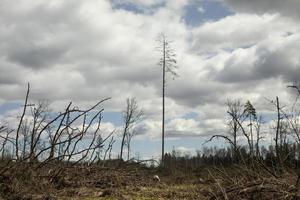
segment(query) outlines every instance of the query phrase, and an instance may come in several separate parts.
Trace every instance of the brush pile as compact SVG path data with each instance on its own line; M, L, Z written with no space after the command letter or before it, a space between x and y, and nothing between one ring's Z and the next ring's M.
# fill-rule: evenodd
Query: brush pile
M238 172L235 170L235 175L232 174L233 172L228 173L220 171L218 174L209 172L214 182L205 192L208 199L214 200L218 199L231 200L231 199L240 200L252 199L259 200L293 200L300 199L300 191L296 184L295 174L290 173L286 173L279 177L273 177L266 174L256 173L253 171L243 169Z

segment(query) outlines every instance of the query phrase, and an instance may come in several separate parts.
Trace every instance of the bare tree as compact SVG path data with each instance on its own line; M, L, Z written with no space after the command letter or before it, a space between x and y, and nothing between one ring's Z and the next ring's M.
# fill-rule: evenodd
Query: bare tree
M276 156L278 160L278 164L279 162L280 166L282 166L280 148L280 143L279 138L280 140L280 136L281 132L280 134L281 129L280 127L282 118L281 113L281 109L279 101L279 99L280 98L276 97L276 101L275 103L277 114L276 127L275 142L275 146Z
M293 104L292 108L290 112L290 114L288 114L282 110L281 111L282 113L289 123L289 127L291 134L292 132L294 136L297 143L300 144L300 112L299 108L296 108L297 103L299 103L298 98L299 100L300 92L300 87L294 84L295 85L288 86L288 88L292 88L292 89L296 90L297 94L297 95Z
M235 114L229 111L226 112L231 116L233 120L235 120L238 125L239 126L241 131L243 135L247 140L248 146L250 150L251 148L251 142L250 138L245 129L243 125L243 123L245 119L245 118L240 119L236 117L238 116L234 115Z
M27 156L28 151L29 139L30 135L31 123L28 119L26 119L21 126L21 129L20 134L22 135L23 141L22 151L21 155L23 155L20 157L25 158L23 157Z
M109 150L108 152L109 158L110 161L112 154L113 144L117 141L113 138L112 138L110 143L109 144Z
M93 150L93 153L92 151L89 161L90 164L91 161L94 162L96 161L97 162L101 161L101 157L103 152L104 143L103 145L103 139L101 135L98 135L97 140L96 138L96 143L98 147L98 148ZM93 155L96 154L95 156ZM104 157L103 159L105 159Z
M281 106L278 98L277 96L275 101L272 101L274 100L269 101L276 109L277 116L276 120L275 133L275 139L274 137L275 145L275 150L277 162L277 166L278 166L280 171L283 169L282 156L280 141L281 136L282 132L282 128L284 116L288 117L285 113L283 109L286 106Z
M6 155L5 154L7 149L6 148L8 143L13 146L15 145L15 143L14 138L10 137L10 134L13 133L14 130L10 129L7 125L0 125L0 138L2 142L0 150L1 158L2 160L5 159Z
M264 137L261 136L261 126L263 122L263 120L262 116L258 116L254 122L254 126L256 133L256 156L258 159L261 155L260 152L260 148L259 144L260 140L264 138Z
M28 106L27 102L28 102L29 95L30 91L30 85L28 82L27 90L25 98L24 106L23 110L19 123L16 133L15 141L16 155L16 159L20 158L19 157L19 139L20 131L23 121L24 118L26 113L26 110Z
M175 58L176 56L173 49L171 47L171 43L167 38L165 34L161 34L158 39L159 45L158 49L161 54L161 57L159 61L159 64L162 68L162 152L161 163L163 167L164 161L164 148L165 128L165 96L166 80L166 76L168 72L173 78L178 77L178 75L176 71L177 67L177 62Z
M248 100L244 106L244 112L246 116L249 120L249 124L248 125L250 128L250 139L251 143L250 148L250 152L251 158L254 154L254 148L253 131L253 121L257 119L256 115L256 111L255 109L249 100Z
M29 153L29 154L31 161L33 161L35 156L36 151L41 142L40 139L42 134L38 134L42 132L39 132L40 129L41 131L46 123L47 125L47 116L49 113L50 112L48 108L49 102L47 101L40 101L36 104L38 105L34 107L32 103L31 111L32 119L33 117L31 124L32 124L31 132L24 135L23 138L25 135L25 138L28 137L30 146ZM25 125L24 129L26 127ZM33 145L36 144L38 145Z
M237 138L240 127L238 123L238 121L242 121L246 118L245 117L243 110L243 106L240 100L227 100L227 102L226 103L228 112L231 113L230 118L228 125L230 129L230 135L232 135L233 139L232 144L233 142L234 154L234 158L236 162L238 158L238 149Z
M123 112L123 118L124 126L122 136L121 146L120 155L120 159L124 158L123 157L123 153L124 147L126 144L126 139L132 130L132 129L136 123L140 121L143 115L143 111L139 108L137 101L135 98L127 98L126 103L127 103L126 108Z
M110 139L107 149L105 151L103 160L104 159L105 160L107 156L108 153L109 159L111 159L111 153L113 146L113 144L117 141L113 138L115 137L111 137L111 141Z
M133 131L128 132L128 134L126 134L126 140L127 154L127 160L131 159L130 158L131 145L131 141L134 136L137 135L137 131L135 130L131 130Z

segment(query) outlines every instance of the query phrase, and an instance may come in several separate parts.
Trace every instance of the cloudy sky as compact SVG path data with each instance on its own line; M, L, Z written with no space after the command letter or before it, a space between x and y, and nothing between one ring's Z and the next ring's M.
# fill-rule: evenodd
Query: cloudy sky
M48 99L53 110L60 110L70 101L81 106L91 105L97 101L107 97L113 98L105 104L104 127L111 130L122 126L121 115L127 97L136 97L145 114L145 119L140 125L141 135L134 140L133 153L140 152L143 156L158 155L160 151L161 109L161 68L157 64L161 55L155 50L157 46L156 38L159 33L165 33L172 42L172 46L177 55L179 79L168 79L166 96L167 139L166 146L168 151L174 148L189 150L200 149L205 137L217 133L226 133L225 116L225 99L235 99L250 100L261 113L268 113L266 98L273 99L278 96L284 104L292 98L286 87L290 83L300 81L300 13L300 0L128 0L14 0L0 0L0 116L2 120L13 118L20 109L25 94L27 81L31 84L31 100Z

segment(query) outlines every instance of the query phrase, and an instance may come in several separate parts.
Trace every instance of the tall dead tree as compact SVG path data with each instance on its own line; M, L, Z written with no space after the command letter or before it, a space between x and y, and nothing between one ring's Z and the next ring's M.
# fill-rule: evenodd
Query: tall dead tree
M176 71L177 67L177 62L175 58L176 56L173 49L172 49L170 45L171 43L167 38L165 34L161 34L158 40L159 44L158 49L161 54L161 57L159 61L159 64L162 68L162 150L161 161L162 167L164 164L164 148L165 128L165 97L166 79L166 75L169 73L173 78L178 77L178 75Z
M137 101L135 98L127 98L126 103L127 103L126 108L123 112L123 116L124 126L122 136L121 146L120 155L120 159L124 158L123 157L123 153L124 147L126 144L126 139L132 130L132 129L136 123L140 121L143 115L143 111L139 108Z
M281 159L282 154L281 149L282 151L282 148L280 144L280 139L282 132L282 122L284 114L283 108L285 107L283 106L281 106L279 100L278 96L277 96L275 101L270 101L270 103L274 105L276 107L277 119L276 118L275 137L274 139L275 143L275 150L277 162L277 165L279 169L279 171L282 171L283 167L282 158Z
M275 139L275 146L276 156L278 160L278 162L281 168L282 166L281 154L280 149L279 138L281 133L281 129L280 127L282 118L281 113L281 108L279 103L279 99L280 98L276 97L276 102L277 118L276 132Z

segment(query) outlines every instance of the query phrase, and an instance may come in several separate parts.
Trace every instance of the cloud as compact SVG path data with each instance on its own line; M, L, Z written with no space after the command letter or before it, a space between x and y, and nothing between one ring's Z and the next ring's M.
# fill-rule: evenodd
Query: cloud
M192 148L184 147L185 146L181 146L177 147L175 150L174 148L176 155L176 156L183 157L188 156L192 156L196 154L196 149Z
M269 79L272 78L281 78L287 82L299 81L299 75L300 59L297 54L297 52L300 48L300 34L295 34L291 35L283 35L276 38L270 38L259 44L251 48L235 50L227 60L225 61L223 69L216 73L214 73L217 79L223 82L245 82Z
M164 2L161 0L150 0L146 1L140 0L126 0L124 1L115 1L115 3L119 3L123 2L122 3L126 2L127 3L131 3L141 5L147 6L151 6Z
M300 6L300 2L297 0L284 0L286 1L278 0L250 0L252 1L246 0L223 0L224 2L237 12L244 12L261 14L268 13L279 13L282 15L291 17L295 18L299 18L300 16L299 12Z
M224 50L230 51L239 48L245 48L250 47L269 38L276 39L280 39L277 35L284 36L299 32L299 27L296 22L290 20L286 18L283 18L277 15L263 14L265 15L241 14L237 14L235 15L226 17L216 22L208 22L201 26L194 29L193 32L193 37L194 39L192 45L192 49L200 53L221 51Z
M215 134L222 134L226 132L226 127L224 123L223 119L213 118L215 119L204 119L206 118L198 119L188 119L176 117L166 123L165 138L196 137L204 137L209 136ZM146 138L155 139L160 138L161 134L161 121L157 120L147 120L138 126L143 128L138 129L142 135Z
M156 64L159 57L155 51L155 39L157 34L165 30L172 33L170 37L176 38L184 34L185 29L175 14L168 12L168 7L152 16L144 16L122 10L113 10L108 1L87 1L79 3L50 1L46 3L38 3L30 2L13 5L7 1L3 1L1 9L1 30L0 39L2 43L0 50L0 56L1 72L12 75L1 77L1 82L13 84L18 84L17 87L28 82L32 82L32 91L36 92L35 98L46 95L50 99L57 100L69 98L76 99L92 99L101 97L121 95L125 96L129 88L136 88L145 87L158 81L160 74L159 66ZM4 89L0 92L7 98L11 95ZM22 98L21 93L15 93L13 99ZM159 23L156 19L163 16L166 20ZM14 73L8 71L9 64L11 69ZM117 91L118 86L123 92ZM127 85L128 89L122 88ZM112 86L116 90L111 90ZM101 93L101 95L94 94Z
M102 106L107 110L119 112L125 107L125 98L136 96L140 105L144 108L147 120L142 123L140 131L143 136L151 138L160 138L161 122L161 68L157 64L161 55L154 48L158 45L155 41L158 33L165 32L172 41L172 45L177 55L179 79L167 79L166 99L167 133L169 137L205 136L225 131L223 119L226 108L224 104L227 98L245 98L261 105L264 97L273 98L274 96L287 97L286 84L291 81L299 80L299 24L293 14L293 9L297 7L296 2L292 1L285 6L277 0L263 12L265 1L257 2L257 6L249 1L226 0L226 4L235 8L236 14L214 21L208 21L197 26L188 26L183 19L185 12L184 8L192 2L187 0L169 1L151 0L153 1L128 0L127 3L151 9L151 13L135 12L125 7L114 8L116 2L105 0L90 0L75 2L71 0L61 1L56 0L42 1L29 0L25 2L21 0L14 2L3 0L0 4L0 102L23 101L27 82L31 83L31 101L47 98L51 101L54 110L61 110L70 101L79 106L91 105L102 98L113 97ZM192 111L198 116L188 120L182 116ZM286 11L287 7L292 7L290 16ZM256 8L259 4L263 8Z

